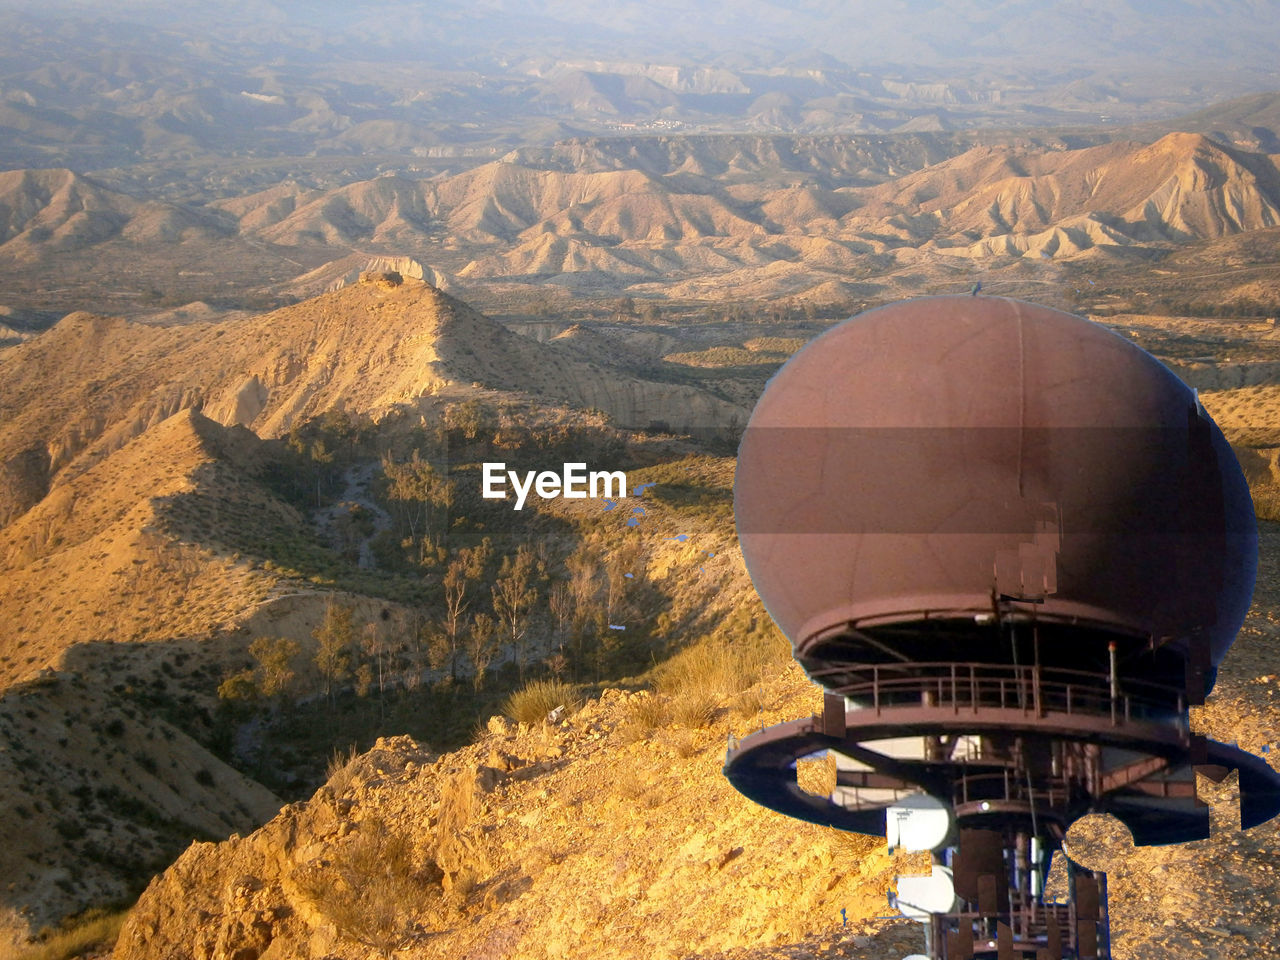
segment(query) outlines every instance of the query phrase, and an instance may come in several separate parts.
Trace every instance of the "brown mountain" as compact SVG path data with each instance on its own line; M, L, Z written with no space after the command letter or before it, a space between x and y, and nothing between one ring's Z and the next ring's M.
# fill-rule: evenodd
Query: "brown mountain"
M1197 134L1169 134L1150 146L1121 143L1054 153L1023 153L981 148L865 193L866 203L845 218L845 230L855 234L870 223L901 217L926 219L932 242L943 250L962 246L966 254L1024 253L1043 244L1039 237L1054 228L1079 235L1076 253L1095 242L1130 243L1203 240L1280 224L1280 174L1271 158L1228 148Z
M0 255L23 261L63 251L72 251L115 238L137 243L208 239L226 234L227 226L219 220L178 205L136 199L101 186L91 180L65 169L7 171L0 174Z
M693 385L645 380L625 369L638 358L602 343L579 351L519 336L422 281L378 273L329 294L264 315L160 326L79 313L0 354L0 462L4 462L0 568L0 820L26 823L23 840L9 845L0 865L14 885L0 897L0 937L23 935L77 910L135 894L134 881L160 867L192 838L211 839L261 823L279 804L266 789L242 778L195 740L210 737L219 680L244 666L246 645L255 637L289 637L306 644L334 595L353 605L362 623L400 616L406 608L381 596L344 593L266 561L283 549L302 567L327 534L280 493L280 451L263 441L332 410L381 417L394 410L428 411L436 404L474 397L529 407L559 404L611 411L617 424L728 425L746 410Z

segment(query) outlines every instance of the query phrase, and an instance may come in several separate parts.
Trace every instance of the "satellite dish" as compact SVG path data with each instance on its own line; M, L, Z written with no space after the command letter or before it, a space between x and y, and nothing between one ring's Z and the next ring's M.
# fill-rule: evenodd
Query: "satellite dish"
M956 895L951 869L934 864L931 876L900 876L895 878L898 892L894 900L894 906L904 917L921 922L927 922L933 914L951 913L956 907Z
M890 852L899 847L911 852L931 851L943 846L952 833L953 817L950 807L938 798L922 793L907 796L886 808L886 838Z

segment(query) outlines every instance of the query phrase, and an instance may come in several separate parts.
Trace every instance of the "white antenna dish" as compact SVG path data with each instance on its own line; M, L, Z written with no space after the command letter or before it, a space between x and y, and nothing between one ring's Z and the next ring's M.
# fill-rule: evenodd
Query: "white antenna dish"
M956 896L951 869L935 864L929 876L900 876L895 878L897 893L892 903L904 917L920 922L927 922L933 914L943 914L953 912L956 907Z
M951 834L953 825L953 816L949 807L942 801L928 794L913 794L899 800L893 805L886 808L886 837L890 853L900 847L911 852L918 852L935 850L944 845Z

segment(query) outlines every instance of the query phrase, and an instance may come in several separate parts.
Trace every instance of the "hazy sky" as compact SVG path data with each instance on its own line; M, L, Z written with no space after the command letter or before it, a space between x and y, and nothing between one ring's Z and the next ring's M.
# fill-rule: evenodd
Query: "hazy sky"
M131 0L2 0L0 9L62 19L115 20L257 46L264 41L309 49L389 49L401 56L424 56L446 48L461 56L526 55L567 45L586 56L682 57L733 53L781 55L816 50L855 66L887 62L924 67L977 60L989 63L1043 60L1049 69L1072 64L1157 64L1229 71L1252 68L1274 76L1275 51L1280 48L1280 3L1267 0L697 0L439 0L383 3L329 0L278 0L274 3Z

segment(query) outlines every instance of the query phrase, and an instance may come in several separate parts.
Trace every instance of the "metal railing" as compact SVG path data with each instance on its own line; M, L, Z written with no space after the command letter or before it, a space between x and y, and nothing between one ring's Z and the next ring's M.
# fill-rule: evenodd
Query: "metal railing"
M1043 716L1052 713L1109 717L1115 723L1140 719L1163 720L1181 716L1185 710L1184 692L1176 687L1128 677L1119 680L1117 695L1111 695L1111 679L1106 673L1006 664L938 662L843 665L813 672L814 679L842 674L845 680L832 691L877 710L910 704L949 707L955 715L987 708L1022 711L1027 716Z

